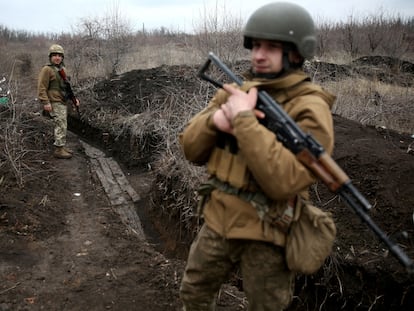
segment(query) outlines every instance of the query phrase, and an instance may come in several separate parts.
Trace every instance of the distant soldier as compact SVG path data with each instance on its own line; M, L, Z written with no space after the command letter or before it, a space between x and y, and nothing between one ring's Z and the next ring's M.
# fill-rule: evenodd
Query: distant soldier
M57 44L53 44L49 49L49 64L43 67L40 72L38 80L38 98L43 105L44 112L50 116L54 123L54 144L56 148L53 155L57 158L64 159L68 159L72 157L72 151L66 147L67 125L67 104L68 98L67 93L66 76L64 72L64 65L63 61L64 57L64 52L63 47ZM73 98L74 105L78 107L79 105L79 99Z
M210 179L199 191L206 197L201 201L204 223L191 246L180 289L180 296L186 311L214 310L216 295L235 267L240 267L243 279L243 288L251 311L277 311L286 309L293 298L294 272L288 269L285 256L286 232L286 219L291 218L290 210L298 208L309 198L308 187L316 181L316 177L278 140L273 132L264 125L265 115L256 109L258 90L264 90L276 100L305 133L309 133L318 140L328 153L332 153L334 142L331 110L335 97L312 82L302 69L304 60L313 58L317 41L314 23L308 12L298 5L277 1L261 7L250 16L244 29L244 47L251 51L251 70L245 74L244 85L240 88L227 84L215 94L208 106L191 119L179 138L186 158L197 165L206 164Z

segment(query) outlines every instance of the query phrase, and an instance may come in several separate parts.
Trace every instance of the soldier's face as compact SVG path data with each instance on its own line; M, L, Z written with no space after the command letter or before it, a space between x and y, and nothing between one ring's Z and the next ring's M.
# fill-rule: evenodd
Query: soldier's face
M50 56L51 63L55 65L59 65L61 63L63 59L63 55L58 53L52 53Z
M282 60L283 52L283 48L282 43L275 41L260 39L253 39L252 42L251 59L253 72L258 73L278 73L282 70L283 66Z

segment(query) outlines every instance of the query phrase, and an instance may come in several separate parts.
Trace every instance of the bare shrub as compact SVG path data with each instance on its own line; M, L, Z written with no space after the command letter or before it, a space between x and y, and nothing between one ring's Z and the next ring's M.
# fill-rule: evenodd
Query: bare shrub
M412 19L405 19L398 15L393 15L381 10L376 14L363 17L352 14L349 16L346 22L319 22L318 29L319 40L318 43L318 55L326 57L332 57L334 62L338 62L338 59L343 59L347 62L354 58L365 55L386 55L401 58L412 59L413 55L413 30L414 24Z
M32 58L31 54L27 53L22 53L18 55L17 55L16 59L19 61L18 68L19 72L21 76L29 75L33 74L33 65Z
M44 152L42 148L47 138L36 130L36 126L33 120L36 116L31 111L33 110L29 106L33 104L17 96L21 90L19 89L20 85L13 79L13 71L10 75L8 86L9 91L8 95L8 101L0 105L0 118L2 121L0 124L0 180L8 179L8 182L23 187L28 178L40 173L35 167L35 163L39 161L39 154Z
M405 20L399 17L395 17L387 22L383 31L384 39L381 43L381 47L384 54L393 56L399 58L405 57L411 54L414 50L413 44L414 38L413 34L414 32L414 20Z
M183 93L179 95L172 90L167 96L164 107L159 112L159 118L165 119L165 127L157 129L165 136L164 152L159 155L158 160L154 163L157 174L156 182L157 186L157 192L154 198L164 198L161 207L169 217L179 220L186 232L194 232L195 228L194 208L196 204L197 196L195 190L205 175L204 168L200 167L196 167L188 162L184 157L178 142L178 135L187 121L206 104L205 99L195 94ZM155 205L159 207L160 203Z

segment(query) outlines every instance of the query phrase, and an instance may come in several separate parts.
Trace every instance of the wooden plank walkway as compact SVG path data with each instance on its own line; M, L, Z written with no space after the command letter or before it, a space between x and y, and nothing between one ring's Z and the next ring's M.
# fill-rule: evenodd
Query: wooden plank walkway
M92 146L81 140L80 142L83 147L86 154L89 158L92 170L95 172L103 187L114 210L119 214L121 219L128 229L138 236L141 240L145 240L145 236L140 219L135 209L135 203L140 202L140 196L131 186L118 163L111 157L107 157L102 151Z

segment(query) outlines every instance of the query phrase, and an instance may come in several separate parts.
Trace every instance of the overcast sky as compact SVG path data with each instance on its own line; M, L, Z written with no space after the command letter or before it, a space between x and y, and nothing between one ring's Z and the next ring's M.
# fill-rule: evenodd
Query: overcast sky
M233 17L240 17L244 22L253 11L263 5L275 1L263 0L65 0L0 0L1 15L0 20L0 25L16 30L24 30L32 32L41 32L52 33L71 32L82 18L92 18L106 16L117 7L122 17L136 30L144 28L149 29L158 29L162 27L172 30L191 32L202 18L206 9L216 13L216 4L219 12L227 12ZM360 17L375 15L379 12L384 12L390 16L414 17L414 0L343 0L339 1L327 0L292 0L292 2L299 4L306 8L317 21L347 21L349 16Z

